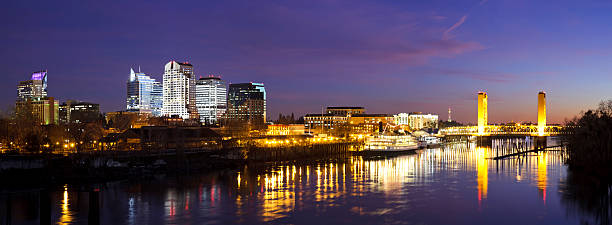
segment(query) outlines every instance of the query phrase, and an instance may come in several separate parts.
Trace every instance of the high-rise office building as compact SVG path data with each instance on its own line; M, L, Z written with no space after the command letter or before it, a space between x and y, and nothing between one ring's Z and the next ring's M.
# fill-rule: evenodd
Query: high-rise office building
M47 97L47 70L42 71L34 72L31 76L30 80L20 82L17 89L18 94L17 99L19 101L23 101L29 99L40 98Z
M21 119L33 119L34 122L43 125L54 124L58 124L58 116L59 102L53 98L47 96L47 70L32 73L30 80L20 82L17 88L17 99L15 109L16 116Z
M224 81L217 77L207 77L201 78L196 82L195 93L196 91L196 107L200 118L200 122L207 125L214 125L219 123L227 108L227 87L225 81Z
M171 117L173 116L177 116L183 119L197 119L197 111L195 103L195 80L193 76L193 66L188 63L183 63L174 61L170 61L165 66L163 77L163 98L162 115Z
M154 116L162 116L163 89L162 85L154 79L139 71L137 73L132 69L130 69L130 77L127 83L127 111L146 113L150 113Z
M266 119L266 92L263 83L241 83L237 84L229 84L227 117L228 122L242 122L253 126L253 128L259 128L265 125Z
M87 123L94 122L100 119L101 115L99 109L99 104L92 103L86 102L80 102L69 100L59 106L59 122L63 124L74 123Z
M29 99L25 100L16 102L16 116L20 119L33 119L34 122L41 125L57 124L59 119L59 101L54 99L53 97L44 97L40 98Z

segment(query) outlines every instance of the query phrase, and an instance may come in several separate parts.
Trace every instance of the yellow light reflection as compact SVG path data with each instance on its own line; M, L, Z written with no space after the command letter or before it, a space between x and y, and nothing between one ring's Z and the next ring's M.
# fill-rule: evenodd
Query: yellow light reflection
M69 197L67 187L67 185L64 185L63 199L61 203L61 216L60 216L58 224L71 224L73 221L72 213L70 212L69 207Z
M537 184L538 190L542 192L542 195L544 203L546 202L546 198L547 178L547 173L548 155L544 152L543 152L538 155L537 172Z
M488 186L488 168L486 156L486 149L481 147L478 147L476 151L478 156L477 161L477 180L478 198L479 206L482 200L487 198Z

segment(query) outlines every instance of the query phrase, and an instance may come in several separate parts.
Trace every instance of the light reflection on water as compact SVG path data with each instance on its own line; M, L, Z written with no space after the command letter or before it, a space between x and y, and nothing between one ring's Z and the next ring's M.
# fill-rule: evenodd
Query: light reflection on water
M275 223L328 224L332 223L401 224L415 223L436 224L472 224L561 223L574 224L578 222L575 218L568 218L557 194L559 183L567 176L561 152L546 152L534 153L528 156L496 160L491 158L511 151L520 142L494 142L492 147L477 147L472 143L461 143L449 145L443 148L423 150L415 154L388 158L367 159L360 156L315 163L299 162L282 165L250 165L238 171L229 171L161 178L136 182L114 182L104 185L100 192L100 212L102 224L180 224ZM68 188L63 191L64 196L59 209L58 223L68 223L76 217L85 222L87 214L81 205L69 204L69 193L75 193ZM36 224L36 220L24 220L25 224L29 223ZM523 216L508 216L509 212Z

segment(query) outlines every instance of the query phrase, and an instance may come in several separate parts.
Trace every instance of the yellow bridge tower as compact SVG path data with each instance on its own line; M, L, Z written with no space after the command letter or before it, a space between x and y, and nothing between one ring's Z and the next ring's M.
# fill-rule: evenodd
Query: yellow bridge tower
M479 136L484 135L485 133L485 127L487 126L488 120L487 101L488 97L486 92L479 92L478 95L478 126L477 131Z
M546 120L546 93L542 91L541 90L538 94L538 135L540 136L544 136L545 134Z

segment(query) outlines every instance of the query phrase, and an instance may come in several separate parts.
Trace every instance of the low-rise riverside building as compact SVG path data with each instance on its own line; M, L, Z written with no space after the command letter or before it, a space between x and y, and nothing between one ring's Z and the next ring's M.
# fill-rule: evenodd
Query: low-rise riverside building
M144 126L136 129L129 129L120 133L112 133L103 138L101 145L104 150L157 150L180 149L184 150L197 149L219 149L222 147L221 143L222 139L221 135L206 127L179 127L157 126Z
M337 131L346 126L349 117L340 115L332 114L308 114L304 116L305 126L305 131L313 134L317 133L332 132Z
M351 128L351 134L369 134L375 132L379 132L380 125L382 125L384 129L388 124L394 124L394 118L392 115L384 114L355 114L349 117L349 124Z
M303 124L271 124L273 125L268 125L268 127L266 135L271 136L287 136L300 135L304 135L305 133L305 125Z
M400 113L393 116L395 121L394 121L396 125L404 126L407 125L410 130L435 129L437 129L439 124L438 115L430 114L424 114L420 112L415 112L411 113Z
M340 106L329 106L331 107L327 107L326 112L328 114L344 116L350 116L354 114L363 114L365 113L365 109L364 107Z

